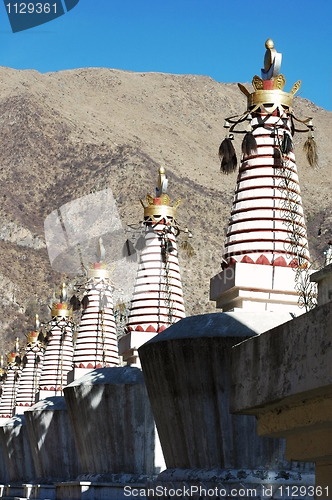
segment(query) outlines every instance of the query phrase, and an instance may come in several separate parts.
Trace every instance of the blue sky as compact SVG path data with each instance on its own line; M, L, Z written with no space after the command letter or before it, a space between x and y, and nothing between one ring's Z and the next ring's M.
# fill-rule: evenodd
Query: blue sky
M137 71L152 71L182 74L204 74L223 82L249 82L255 74L259 74L263 63L265 41L269 36L274 40L276 49L283 54L282 71L287 81L285 90L289 90L298 79L302 80L300 95L331 111L332 0L301 1L245 0L128 0L80 0L77 6L61 17L41 26L17 33L12 33L3 1L0 5L0 65L20 69L35 69L43 72L82 67L105 67Z

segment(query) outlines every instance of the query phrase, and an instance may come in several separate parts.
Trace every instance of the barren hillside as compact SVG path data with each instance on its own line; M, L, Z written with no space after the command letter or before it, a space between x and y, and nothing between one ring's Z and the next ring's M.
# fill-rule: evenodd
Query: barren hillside
M4 350L17 334L22 337L27 327L31 327L33 315L40 309L43 319L48 318L47 306L54 291L65 277L51 268L45 244L43 223L47 215L67 202L107 187L112 189L123 225L142 219L142 208L138 199L154 191L158 165L165 165L169 180L169 193L173 201L180 196L183 200L178 210L178 221L191 229L196 256L189 260L181 253L180 259L187 315L214 311L214 304L209 302L209 279L220 270L222 247L237 175L224 176L219 173L218 148L224 136L223 123L225 117L243 112L247 103L236 85L219 83L206 76L136 73L107 69L88 68L44 74L33 71L19 71L2 67L0 71L0 245L1 249L0 280L2 287L0 328L3 340L0 350ZM331 142L332 114L305 99L295 97L295 114L300 117L312 116L316 127L315 137L319 150L319 170L312 170L307 163L301 150L307 134L296 134L295 144L304 208L307 219L311 254L321 265L327 242L331 237ZM237 148L239 152L241 138L237 138Z

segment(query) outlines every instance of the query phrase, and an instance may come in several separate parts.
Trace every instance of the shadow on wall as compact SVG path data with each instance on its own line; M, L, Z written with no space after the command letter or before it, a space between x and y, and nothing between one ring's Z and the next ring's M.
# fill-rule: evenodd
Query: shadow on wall
M27 427L32 454L35 465L37 477L50 480L51 478L64 479L76 478L81 471L80 465L70 424L65 399L62 395L43 399L25 412Z
M88 474L146 474L150 475L154 473L154 451L155 431L152 413L142 373L137 367L123 367L103 368L94 370L68 385L64 390L69 414L83 473Z

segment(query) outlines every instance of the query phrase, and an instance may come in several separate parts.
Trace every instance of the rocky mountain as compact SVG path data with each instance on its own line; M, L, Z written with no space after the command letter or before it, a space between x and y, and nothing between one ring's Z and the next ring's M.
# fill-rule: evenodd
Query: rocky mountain
M181 251L180 258L187 315L215 311L215 305L209 302L209 279L220 270L222 249L236 181L236 174L226 176L219 173L218 147L224 136L223 122L225 117L242 113L245 109L245 99L235 84L223 84L205 76L138 73L108 69L87 68L43 74L33 70L21 71L0 67L0 232L1 334L0 351L4 352L18 334L21 338L32 325L34 314L39 311L44 320L49 319L48 305L52 300L54 291L67 276L51 268L45 243L44 220L52 212L71 200L108 188L112 190L123 226L142 219L142 208L138 199L149 193L153 194L159 165L165 165L169 180L169 193L173 201L181 196L183 202L178 209L178 222L192 230L195 255L190 259ZM318 146L319 168L315 170L308 166L302 148L307 134L296 134L294 139L304 207L308 226L310 250L317 267L323 263L323 253L331 236L331 145L332 113L298 96L295 100L295 114L301 118L312 117L316 128L315 136ZM241 137L236 137L235 146L239 152Z

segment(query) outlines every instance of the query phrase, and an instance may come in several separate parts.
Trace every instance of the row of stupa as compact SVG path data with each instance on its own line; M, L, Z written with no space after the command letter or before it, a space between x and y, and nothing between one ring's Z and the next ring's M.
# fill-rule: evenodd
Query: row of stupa
M125 373L119 365L119 353L133 371L140 366L137 349L153 337L166 339L164 330L175 323L180 327L185 313L178 258L176 236L177 232L176 211L179 201L170 206L165 170L160 167L156 197L147 196L144 206L145 243L141 253L125 335L117 342L113 308L111 277L103 258L88 270L82 300L82 314L74 347L72 313L65 286L62 288L60 301L52 307L52 318L45 337L38 331L30 333L23 357L19 366L17 347L10 355L0 406L0 415L4 421L34 405L46 411L64 393L71 406L69 410L80 430L75 435L80 444L82 458L87 461L90 455L102 451L94 441L89 450L84 440L90 440L89 433L98 438L98 425L86 426L92 420L85 410L98 411L96 400L101 401L101 391L91 392L91 399L78 386L98 384L98 380L107 378L106 372L111 373L112 382L119 388L119 381L114 371L122 374L123 380L137 377L137 372ZM300 84L295 84L289 94L283 91L285 80L279 72L281 58L270 40L266 43L266 52L262 77L253 77L254 93L241 86L248 99L248 107L243 115L227 120L228 135L219 149L224 172L234 171L236 164L232 138L237 126L247 122L241 160L223 256L222 271L211 280L210 296L223 311L266 313L275 313L280 324L288 313L300 314L299 296L306 307L310 307L307 290L301 289L301 271L306 272L309 265L309 252L292 140L293 126L292 99ZM179 445L173 439L173 419L182 425L181 405L187 402L192 411L189 392L179 406L173 388L170 395L175 397L175 410L170 419L170 427L161 438L167 467L194 468L205 468L212 451L193 453L194 460L188 463L189 451L182 465L173 465L180 461L182 451L192 443L191 436L182 443L183 437L195 430L194 419L178 436L180 451L172 455L166 448ZM108 411L120 411L123 393L120 397L109 404ZM225 370L227 387L228 355L226 351L224 363L217 363L216 370ZM203 393L202 404L211 397L210 409L218 407L214 400L215 393L208 395ZM119 447L107 452L113 456L124 446L120 436L114 436ZM162 372L154 373L163 382L170 382ZM159 370L159 357L149 359ZM34 442L43 443L46 435L42 433ZM249 434L246 422L243 426L243 438ZM128 408L128 418L134 418L136 412ZM200 426L196 435L206 441ZM184 342L184 360L186 355L190 343ZM303 121L303 125L311 131L311 122ZM171 349L165 355L165 359L176 352ZM181 379L183 386L189 382L185 376ZM139 433L137 429L132 429L131 437ZM70 384L66 387L67 382L76 381L76 387ZM106 419L100 418L99 425L104 424ZM197 456L204 459L196 465ZM250 435L255 434L250 423ZM100 257L104 253L100 243ZM37 406L45 400L45 407ZM187 370L185 364L178 369ZM213 338L214 331L206 336ZM83 453L83 443L88 451ZM91 472L87 464L85 472ZM193 336L198 335L193 327ZM173 357L168 366L173 366ZM242 336L249 336L248 330ZM200 391L205 384L199 384ZM134 405L134 399L127 400ZM214 434L211 443L216 441Z
M119 350L113 308L111 273L105 261L98 261L88 268L82 299L69 300L66 285L62 285L59 302L53 304L51 312L52 320L47 324L46 335L39 331L39 322L37 317L36 330L29 333L24 353L20 357L17 339L13 352L8 353L8 361L0 406L0 418L9 418L24 411L27 407L44 398L63 394L63 388L71 381L78 378L93 369L119 366ZM147 205L144 209L145 245L141 252L131 305L126 326L127 333L120 341L120 354L126 364L135 365L139 362L136 350L142 343L172 324L185 317L185 311L175 236L176 206L170 206L170 201L167 191L167 181L164 168L160 167L158 177L157 196L146 195ZM72 303L76 304L78 300L81 304L82 312L75 343L73 343L73 332L74 328ZM101 237L98 243L97 256L106 256Z

